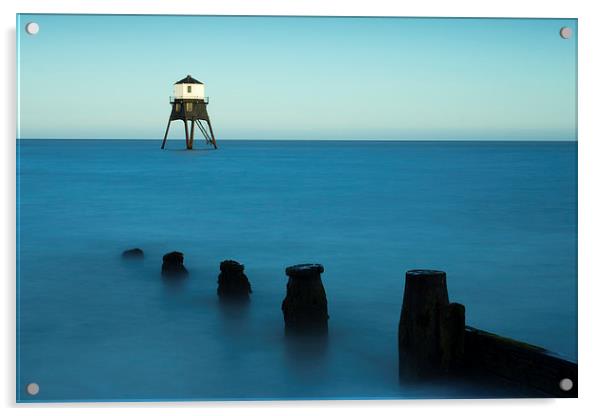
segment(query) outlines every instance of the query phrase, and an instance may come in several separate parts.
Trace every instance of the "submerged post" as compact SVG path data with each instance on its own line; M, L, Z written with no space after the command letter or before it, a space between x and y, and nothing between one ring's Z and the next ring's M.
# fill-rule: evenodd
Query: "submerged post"
M449 304L445 272L433 270L411 270L406 273L405 287L398 334L399 360L399 373L401 378L418 378L440 373L455 367L463 354L464 314L464 306L457 304Z
M225 260L220 263L220 273L218 277L218 286L217 293L220 298L245 299L249 299L249 294L252 293L250 282L244 272L244 265L232 260Z
M321 278L321 273L325 270L321 264L301 264L287 267L285 271L288 279L286 296L282 304L282 309L284 317L286 331L324 333L328 331L328 319L327 300L326 293Z
M138 248L132 248L134 249L129 249L122 252L122 258L129 259L140 259L144 258L144 253L142 249Z
M188 275L188 272L184 265L184 257L183 253L176 251L168 253L163 256L162 273L163 277L184 277Z

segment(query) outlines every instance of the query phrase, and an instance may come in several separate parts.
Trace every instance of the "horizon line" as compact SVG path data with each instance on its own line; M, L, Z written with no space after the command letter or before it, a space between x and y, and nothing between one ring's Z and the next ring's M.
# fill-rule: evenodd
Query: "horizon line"
M269 141L294 142L302 141L355 142L578 142L578 138L572 139L468 139L378 139L285 139L263 138L224 138L217 141ZM65 141L73 140L82 141L86 140L95 141L157 141L161 142L164 139L156 138L36 138L32 137L22 138L17 137L16 140L36 140L41 141L45 140L58 141L60 140ZM169 141L185 142L185 139L170 139Z

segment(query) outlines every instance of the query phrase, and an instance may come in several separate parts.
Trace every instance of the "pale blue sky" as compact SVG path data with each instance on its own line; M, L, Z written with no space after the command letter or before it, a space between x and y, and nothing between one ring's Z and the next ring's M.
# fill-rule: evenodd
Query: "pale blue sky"
M17 20L18 52L19 138L162 138L170 109L169 100L174 82L189 74L205 83L210 100L209 111L218 139L253 139L502 140L576 140L576 75L577 21L573 19L471 19L151 16L51 15L20 15ZM40 23L40 32L35 36L26 35L24 25L31 20ZM559 36L561 26L571 26L574 36L566 41ZM170 138L183 136L182 122L177 122Z

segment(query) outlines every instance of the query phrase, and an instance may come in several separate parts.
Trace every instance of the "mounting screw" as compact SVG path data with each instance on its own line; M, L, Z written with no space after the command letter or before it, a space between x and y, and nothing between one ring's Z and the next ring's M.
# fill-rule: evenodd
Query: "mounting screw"
M572 29L569 27L562 27L560 30L560 36L564 39L569 39L572 35Z
M28 394L34 396L38 394L40 389L38 384L36 383L30 383L26 386L26 390Z
M559 385L560 389L566 392L570 391L573 387L573 382L572 380L568 378L563 378L565 379L560 380Z
M39 26L37 23L33 22L30 22L26 24L25 28L26 32L30 35L36 35L39 31Z

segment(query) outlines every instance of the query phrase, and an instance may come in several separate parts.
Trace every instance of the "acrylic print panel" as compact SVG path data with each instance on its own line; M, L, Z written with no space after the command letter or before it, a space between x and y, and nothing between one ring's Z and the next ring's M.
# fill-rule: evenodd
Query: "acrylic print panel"
M577 320L576 77L577 21L573 19L472 19L185 16L18 15L18 244L17 401L96 401L478 398L505 397L573 397L577 395Z

